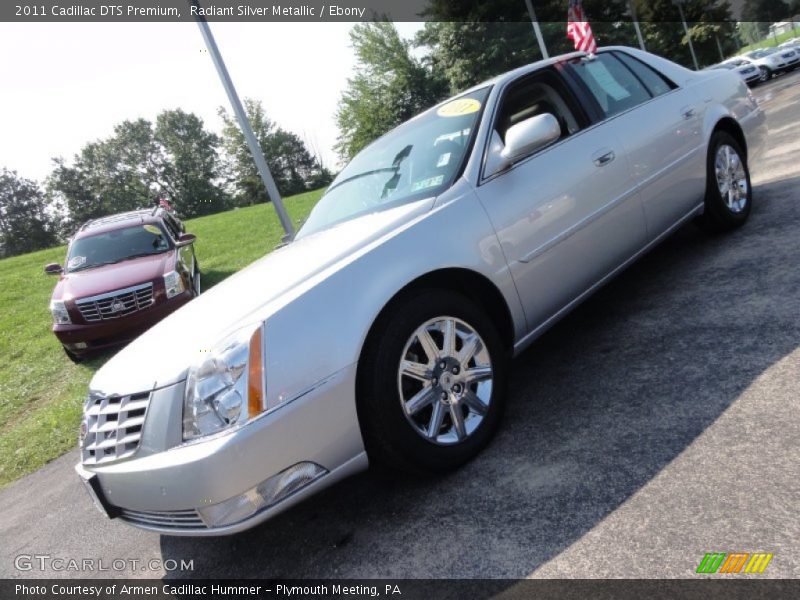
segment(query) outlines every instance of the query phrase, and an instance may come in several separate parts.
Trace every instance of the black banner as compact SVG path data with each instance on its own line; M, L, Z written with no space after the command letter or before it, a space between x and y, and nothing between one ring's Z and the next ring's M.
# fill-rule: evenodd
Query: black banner
M760 580L749 578L700 578L689 580L398 580L281 580L259 579L227 580L109 580L71 579L49 580L0 580L0 597L5 600L35 598L46 600L87 600L93 598L101 600L163 599L200 600L209 598L240 599L329 599L366 600L376 598L406 600L464 600L497 598L509 600L535 598L544 600L555 599L596 600L657 599L707 600L718 599L779 600L800 598L800 580Z
M478 19L482 21L529 22L531 17L523 0L496 0L487 4L491 9L474 10L474 3L442 3L434 13L430 11L430 0L171 0L141 0L122 2L118 0L13 0L9 3L4 0L0 5L0 21L9 22L190 22L202 17L209 21L228 22L358 22L387 19L397 22L410 22L431 20L470 21ZM613 10L606 10L600 0L585 0L584 5L589 22L623 23L632 20L635 13L641 22L680 22L683 18L677 7L670 5L656 12L646 9L646 0L615 3ZM532 0L532 6L539 22L565 22L567 14L567 0ZM730 22L741 20L740 7L736 6L711 12L706 8L694 10L687 6L685 17L687 21Z

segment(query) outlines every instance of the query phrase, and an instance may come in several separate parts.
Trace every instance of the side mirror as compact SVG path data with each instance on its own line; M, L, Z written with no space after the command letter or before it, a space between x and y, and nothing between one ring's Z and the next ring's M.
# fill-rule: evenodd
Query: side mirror
M61 274L63 270L61 265L56 263L49 263L44 268L44 272L49 275L54 275Z
M179 248L187 246L195 242L196 240L196 235L189 233L182 233L178 239L176 244Z
M512 126L507 130L505 138L505 145L500 154L507 166L515 161L557 141L561 135L561 128L557 119L551 113L544 113L524 120Z

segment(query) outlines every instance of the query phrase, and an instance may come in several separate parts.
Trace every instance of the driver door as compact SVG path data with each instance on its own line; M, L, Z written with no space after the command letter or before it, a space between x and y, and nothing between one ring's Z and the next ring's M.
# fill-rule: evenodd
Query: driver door
M491 147L488 153L482 180L477 193L494 226L524 306L529 330L540 327L632 255L645 243L645 225L642 207L629 171L627 156L615 132L605 123L591 125L583 109L564 82L556 68L550 68L512 83L503 91L494 117ZM561 126L561 136L556 142L503 170L493 172L493 156L503 148L505 131L513 124L544 112L554 113Z

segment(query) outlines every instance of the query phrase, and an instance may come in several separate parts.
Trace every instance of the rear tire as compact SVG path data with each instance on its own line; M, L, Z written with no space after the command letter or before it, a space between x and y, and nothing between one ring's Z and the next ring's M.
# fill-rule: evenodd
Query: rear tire
M717 231L729 230L739 227L745 223L749 216L752 203L752 189L749 170L745 153L737 140L726 131L718 131L713 134L709 144L709 151L707 159L707 181L704 212L701 223L709 229Z
M194 270L192 284L193 282L193 293L194 297L200 296L201 292L201 272L196 262Z
M396 301L376 324L366 344L358 370L357 403L360 424L370 460L380 464L414 473L440 472L454 469L472 458L487 445L499 425L503 409L507 379L508 353L494 324L489 317L468 298L456 292L435 289L418 291Z

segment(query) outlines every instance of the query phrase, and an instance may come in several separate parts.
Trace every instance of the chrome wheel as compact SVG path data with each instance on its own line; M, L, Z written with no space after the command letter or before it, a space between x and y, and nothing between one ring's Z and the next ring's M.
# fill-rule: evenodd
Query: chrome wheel
M731 145L723 144L718 147L715 159L715 167L718 190L727 208L734 213L741 213L746 207L749 196L749 191L747 178L744 165L737 151Z
M404 415L418 434L429 441L443 445L457 444L472 435L484 419L492 397L493 373L491 358L483 339L468 323L454 317L442 316L430 320L415 330L404 347L399 364L397 382Z
M766 82L769 78L770 80L770 72L767 68L763 67L760 67L760 74L759 81L762 82Z

